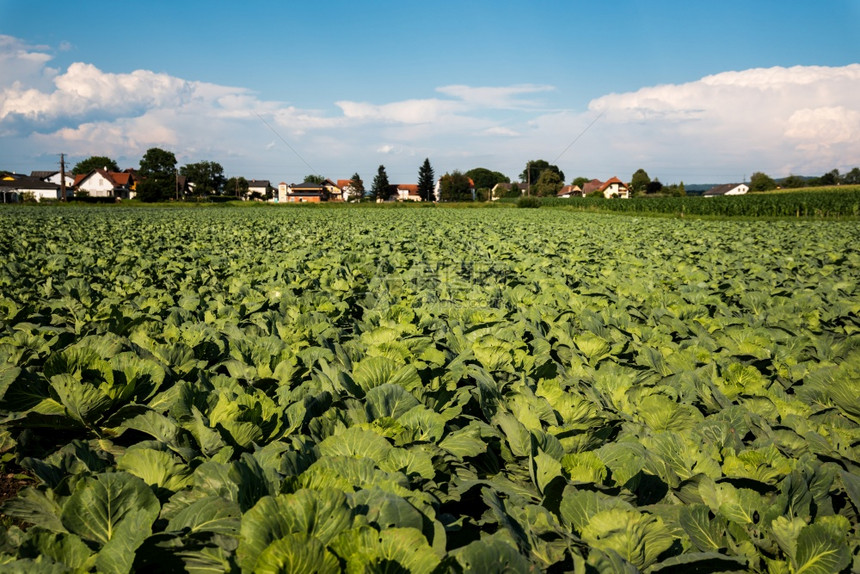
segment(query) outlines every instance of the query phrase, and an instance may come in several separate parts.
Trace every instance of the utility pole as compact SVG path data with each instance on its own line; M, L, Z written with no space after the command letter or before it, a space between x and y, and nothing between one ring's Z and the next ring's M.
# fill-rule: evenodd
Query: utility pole
M530 185L530 176L531 172L530 171L531 162L530 159L527 163L527 192L527 196L530 196L530 190L531 192Z
M60 188L60 201L65 202L66 200L66 191L65 172L64 153L60 153L60 165L61 169L60 172L61 177Z

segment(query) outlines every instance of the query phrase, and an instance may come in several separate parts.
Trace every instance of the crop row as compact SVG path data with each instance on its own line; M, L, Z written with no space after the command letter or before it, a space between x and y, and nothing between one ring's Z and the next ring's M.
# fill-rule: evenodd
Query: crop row
M521 571L826 573L860 568L860 229L854 221L697 221L584 214L563 210L231 210L18 208L0 211L0 449L32 476L31 485L2 506L8 522L0 537L0 566L9 571L335 572L340 571L479 572Z
M541 198L542 203L551 206L561 206L576 210L591 211L606 211L630 213L661 213L681 215L696 215L726 217L776 217L821 218L856 217L860 214L860 190L853 188L845 191L799 192L772 194L750 194L728 197L636 197L623 201L598 198Z

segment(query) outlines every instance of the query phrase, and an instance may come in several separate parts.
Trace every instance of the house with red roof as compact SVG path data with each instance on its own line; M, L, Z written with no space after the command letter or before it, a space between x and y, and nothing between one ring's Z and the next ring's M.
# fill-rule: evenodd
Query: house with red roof
M630 196L629 187L616 177L612 177L600 186L599 190L605 198L617 198L628 199Z
M134 199L137 180L135 173L130 169L123 172L109 172L103 169L95 169L86 174L80 174L75 177L74 186L78 192L84 191L92 197L113 197L123 199Z
M398 201L423 201L418 191L419 187L417 184L398 184L394 186L395 188L395 194L392 196Z

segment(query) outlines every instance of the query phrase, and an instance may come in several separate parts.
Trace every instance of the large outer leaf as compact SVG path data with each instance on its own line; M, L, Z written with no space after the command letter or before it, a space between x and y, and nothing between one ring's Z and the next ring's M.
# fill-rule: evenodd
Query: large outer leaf
M312 535L325 544L342 531L352 527L353 512L347 503L346 497L341 491L330 489L314 491L304 489L292 494L263 497L243 516L240 529L240 541L236 556L242 569L250 571L265 548L274 541L293 533L303 533Z
M537 571L536 567L530 564L526 558L514 547L494 537L488 540L475 541L452 552L465 572L488 574L509 574L533 571Z
M212 532L231 535L238 535L239 530L241 513L238 504L220 497L210 496L195 501L175 514L168 523L167 530L181 530L187 528L192 532Z
M350 456L367 458L379 462L386 459L390 451L394 448L386 439L370 430L365 430L355 426L347 429L339 434L330 436L321 442L319 446L321 454L325 456Z
M131 448L123 456L118 459L117 468L124 470L142 479L151 486L166 490L171 492L175 492L187 486L191 481L191 469L169 453L148 448Z
M660 554L672 545L673 537L670 531L659 518L638 512L613 509L600 512L591 517L588 523L582 530L582 536L585 541L598 548L606 550L613 550L640 569L646 568L655 562Z
M435 570L440 562L440 557L433 551L420 531L413 528L389 528L380 532L368 527L363 527L346 531L332 541L331 548L347 563L347 572L390 572L394 573L407 572L414 574L429 574Z
M31 487L21 491L16 498L7 501L0 509L5 514L11 517L17 518L35 526L41 527L54 532L67 532L61 520L62 510L51 491L44 492Z
M389 383L375 387L368 391L365 397L368 420L375 420L382 417L398 418L420 404L416 398L401 386Z
M335 574L340 572L340 566L336 557L327 550L319 540L304 533L291 533L273 542L261 553L254 568L255 574Z
M102 474L79 481L74 491L63 507L62 520L65 527L83 538L103 545L108 543L119 533L124 531L119 529L127 522L132 523L138 529L149 529L159 512L160 506L155 496L145 482L135 476L122 472Z
M839 537L830 529L822 525L814 524L806 527L801 531L797 539L795 566L795 574L831 574L840 571L849 565L851 558L844 538Z
M68 373L51 376L51 385L65 408L67 415L84 426L93 422L112 405L112 399L99 388L90 384L81 382Z
M27 533L27 538L19 551L22 557L36 558L41 555L45 556L72 569L84 568L85 564L92 562L92 551L78 536L68 533L47 532L38 528L31 528Z
M726 539L725 524L720 524L720 520L710 520L708 507L703 505L688 505L680 509L679 523L691 540L696 548L702 552L718 551L726 545Z

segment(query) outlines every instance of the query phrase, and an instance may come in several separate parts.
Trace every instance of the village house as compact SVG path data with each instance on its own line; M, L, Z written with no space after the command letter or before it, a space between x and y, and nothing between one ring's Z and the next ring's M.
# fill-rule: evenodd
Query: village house
M74 186L78 193L85 192L91 197L112 197L120 199L134 199L136 192L137 177L132 169L121 172L109 172L103 169L94 169L88 173L76 176Z
M30 177L39 179L45 182L48 182L60 186L63 179L63 174L58 170L54 170L52 171L33 171L30 173ZM69 172L65 172L65 184L67 189L73 188L75 176Z
M748 185L741 183L732 183L730 184L725 184L716 186L704 192L703 196L707 197L741 195L748 193L749 189Z
M0 181L0 195L2 195L2 203L13 203L26 200L33 200L38 202L44 200L57 200L61 198L61 189L60 185L49 182L43 181L39 178L14 174L3 177ZM67 191L67 198L70 193L70 187Z
M603 194L604 198L617 198L628 199L630 196L629 187L616 177L612 177L601 185L599 191Z
M579 186L575 185L564 185L558 193L557 197L561 198L580 197L583 195L583 191Z

